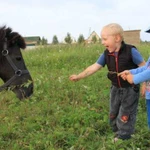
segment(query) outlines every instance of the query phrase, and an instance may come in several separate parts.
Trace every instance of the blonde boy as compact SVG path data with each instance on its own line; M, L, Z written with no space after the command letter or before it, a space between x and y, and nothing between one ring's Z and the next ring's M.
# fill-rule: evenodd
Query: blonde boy
M123 31L122 27L118 24L114 23L112 23L103 27L102 31L101 32L101 37L102 43L105 47L106 48L104 52L98 59L95 63L88 67L82 72L78 74L75 74L71 75L69 79L72 81L79 81L79 80L87 77L95 73L106 65L107 65L108 71L108 78L111 82L112 85L110 89L110 113L109 111L110 124L114 133L115 133L114 142L115 142L119 139L126 140L124 139L129 139L131 138L131 134L134 132L134 128L136 120L137 109L139 97L139 85L136 85L130 84L126 81L124 81L121 77L117 76L118 73L124 71L122 70L127 70L136 68L139 66L143 66L145 63L141 55L135 47L131 45L126 44L123 40Z

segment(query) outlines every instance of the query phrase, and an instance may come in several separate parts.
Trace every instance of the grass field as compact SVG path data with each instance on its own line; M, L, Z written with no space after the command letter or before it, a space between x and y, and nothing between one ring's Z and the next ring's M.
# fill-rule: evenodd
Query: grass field
M106 76L107 71L106 67L92 76L78 82L72 82L68 79L71 74L78 73L85 69L88 66L95 62L104 49L101 45L90 45L86 46L78 45L60 45L56 46L50 46L29 51L22 51L27 66L34 80L34 93L32 97L24 101L19 101L11 91L4 91L0 93L0 150L150 150L150 136L147 125L146 114L146 107L144 98L141 97L139 103L135 134L134 134L132 139L127 141L119 141L115 144L112 142L113 134L110 128L108 116L109 110L109 97L110 83ZM138 46L139 51L141 52L146 61L150 53L150 45L143 44L143 45Z

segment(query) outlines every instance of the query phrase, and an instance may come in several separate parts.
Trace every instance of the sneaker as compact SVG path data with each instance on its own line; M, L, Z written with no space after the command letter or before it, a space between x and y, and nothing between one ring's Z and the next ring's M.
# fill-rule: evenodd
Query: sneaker
M118 141L118 136L117 132L115 132L113 140L113 144L114 143Z
M115 137L113 142L115 143L120 139L118 137Z
M116 134L114 137L113 143L114 142L115 143L119 140L128 140L132 137L130 136L132 135L120 136Z

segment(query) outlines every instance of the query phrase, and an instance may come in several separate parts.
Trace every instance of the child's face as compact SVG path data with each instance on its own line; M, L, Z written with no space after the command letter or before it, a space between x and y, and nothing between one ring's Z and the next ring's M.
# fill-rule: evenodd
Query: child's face
M118 47L119 49L121 44L120 39L118 35L112 35L107 32L109 31L103 30L101 33L101 41L103 45L107 48L110 53L117 51L118 51Z

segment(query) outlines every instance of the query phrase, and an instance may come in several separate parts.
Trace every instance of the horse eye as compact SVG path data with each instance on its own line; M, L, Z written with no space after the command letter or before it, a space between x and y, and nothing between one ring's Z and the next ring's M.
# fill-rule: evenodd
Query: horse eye
M22 60L21 59L21 56L17 56L16 59L18 61Z

